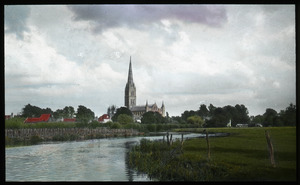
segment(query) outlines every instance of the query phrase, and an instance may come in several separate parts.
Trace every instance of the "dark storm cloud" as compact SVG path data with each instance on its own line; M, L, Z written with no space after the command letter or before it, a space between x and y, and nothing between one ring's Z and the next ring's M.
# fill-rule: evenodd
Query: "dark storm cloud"
M4 30L8 33L15 33L18 39L23 39L24 35L23 35L25 31L28 31L28 28L26 24L26 21L30 13L30 8L27 6L19 6L15 5L11 6L5 6L5 22L6 30Z
M139 28L146 24L157 22L163 19L176 19L182 21L186 23L195 23L204 24L213 27L219 27L227 21L227 16L225 8L221 6L189 5L183 5L179 6L175 5L111 5L98 6L96 5L91 6L87 5L85 6L79 5L81 6L69 6L69 8L74 14L74 20L89 20L94 21L95 25L95 32L100 32L105 29L120 26L130 26L135 28Z

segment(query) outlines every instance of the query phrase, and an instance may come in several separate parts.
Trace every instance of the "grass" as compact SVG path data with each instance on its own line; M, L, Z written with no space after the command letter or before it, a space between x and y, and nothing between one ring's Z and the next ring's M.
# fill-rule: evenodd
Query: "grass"
M182 149L183 153L176 157L178 161L174 166L169 166L168 169L176 169L181 170L185 177L189 177L185 174L188 171L195 174L188 178L180 177L180 173L176 174L178 180L182 179L186 180L223 181L296 181L296 127L287 127L259 128L205 128L210 133L217 133L221 132L230 133L229 137L210 137L210 160L207 159L207 144L205 138L197 138L185 141ZM268 149L265 134L265 130L269 130L274 149L276 168L272 167L270 162ZM144 156L149 162L153 166L163 159L162 155L160 160L153 161L151 156L146 152L148 156ZM177 131L183 131L202 132L203 128L195 129L177 129ZM170 175L160 177L160 174L151 173L159 179L166 180ZM135 148L135 153L140 152L139 156L145 154L139 148ZM159 168L164 169L162 165L157 165ZM138 165L133 165L138 169ZM147 172L146 168L142 169ZM166 158L171 157L166 155ZM203 173L203 168L206 169ZM200 169L198 165L202 166Z

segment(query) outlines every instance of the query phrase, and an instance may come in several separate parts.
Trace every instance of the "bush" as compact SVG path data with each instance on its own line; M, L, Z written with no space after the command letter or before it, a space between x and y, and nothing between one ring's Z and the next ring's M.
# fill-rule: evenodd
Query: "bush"
M95 128L100 127L100 123L99 122L94 120L95 121L93 121L90 123L88 125L89 128Z
M122 124L126 124L133 123L134 122L132 116L130 116L126 114L120 114L117 119L118 122Z
M133 129L140 130L141 129L141 125L136 123L129 123L122 126L124 127L122 128L127 129Z
M109 127L112 129L118 129L122 128L122 125L120 123L116 122L112 123L113 124Z
M31 136L30 139L30 144L36 144L42 141L42 140L39 136L35 135L33 136Z
M12 118L8 120L5 120L5 129L18 129L25 128L27 126L24 122L25 119L23 118Z

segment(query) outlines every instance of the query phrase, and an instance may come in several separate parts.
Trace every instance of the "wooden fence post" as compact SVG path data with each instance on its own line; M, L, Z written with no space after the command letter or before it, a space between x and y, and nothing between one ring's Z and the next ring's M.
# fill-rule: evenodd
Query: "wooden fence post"
M170 145L169 140L169 135L168 131L166 136L167 140L167 145L169 146Z
M276 167L274 156L274 151L272 143L270 137L268 130L265 130L265 134L266 138L269 151L270 159L272 167L276 168L274 167Z
M207 145L208 149L207 147L208 152L207 155L209 160L210 158L210 145L208 136L208 132L206 130L206 137Z

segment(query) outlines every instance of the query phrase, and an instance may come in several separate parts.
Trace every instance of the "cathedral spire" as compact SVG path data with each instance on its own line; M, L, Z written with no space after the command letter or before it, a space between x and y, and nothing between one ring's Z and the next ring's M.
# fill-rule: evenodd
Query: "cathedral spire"
M132 84L133 82L133 77L132 68L131 59L131 55L130 58L130 62L129 66L128 79L128 84Z

